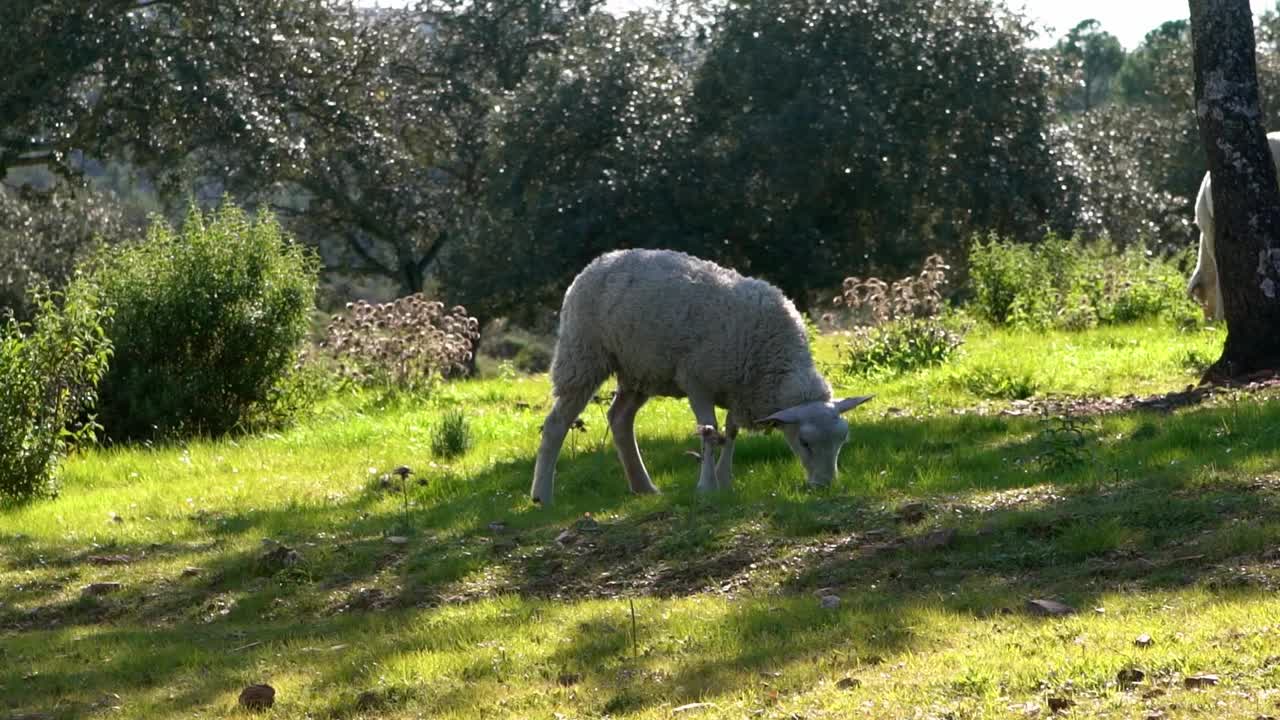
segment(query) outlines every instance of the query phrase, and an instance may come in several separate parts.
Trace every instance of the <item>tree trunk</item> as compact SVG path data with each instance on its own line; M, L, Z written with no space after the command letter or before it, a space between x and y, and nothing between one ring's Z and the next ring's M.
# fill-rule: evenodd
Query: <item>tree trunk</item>
M1211 174L1216 235L1214 248L1228 332L1222 356L1204 375L1204 383L1244 377L1258 371L1280 368L1280 191L1265 135L1257 76L1252 16L1248 0L1189 0L1194 54L1196 115Z

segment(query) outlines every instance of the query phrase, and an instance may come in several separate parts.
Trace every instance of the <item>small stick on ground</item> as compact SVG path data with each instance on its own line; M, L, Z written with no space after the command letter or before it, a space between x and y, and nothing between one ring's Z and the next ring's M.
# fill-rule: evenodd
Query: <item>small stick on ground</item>
M632 632L633 660L638 660L638 644L637 623L634 602L634 598L629 598Z

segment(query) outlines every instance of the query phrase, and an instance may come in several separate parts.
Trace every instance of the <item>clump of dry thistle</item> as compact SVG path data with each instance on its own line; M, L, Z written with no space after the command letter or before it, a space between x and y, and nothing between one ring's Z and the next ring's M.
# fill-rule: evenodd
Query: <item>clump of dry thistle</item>
M920 272L889 283L876 277L861 278L849 277L844 280L841 294L832 299L833 308L847 308L855 325L882 325L896 320L914 318L918 319L936 317L943 308L942 290L947 282L947 273L950 268L939 254L927 256ZM836 313L827 313L823 318L829 326L836 323Z
M339 376L364 385L383 384L405 389L415 389L440 378L447 378L465 373L479 335L479 322L460 305L447 310L442 302L429 300L420 293L379 304L360 301L346 304L347 314L333 315L320 348L337 362Z

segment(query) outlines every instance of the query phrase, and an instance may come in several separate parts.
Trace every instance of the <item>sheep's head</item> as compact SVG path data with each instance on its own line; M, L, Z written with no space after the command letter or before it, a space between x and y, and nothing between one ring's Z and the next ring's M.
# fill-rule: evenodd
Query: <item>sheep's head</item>
M829 487L837 472L839 452L847 440L849 427L841 414L871 399L870 395L831 401L814 401L780 411L761 420L760 424L779 428L805 469L809 485L815 487Z

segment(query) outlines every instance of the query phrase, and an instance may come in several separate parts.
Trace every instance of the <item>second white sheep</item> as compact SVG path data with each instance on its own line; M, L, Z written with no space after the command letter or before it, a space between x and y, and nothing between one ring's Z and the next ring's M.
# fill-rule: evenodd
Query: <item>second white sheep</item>
M1195 207L1195 220L1200 229L1200 239L1197 265L1188 283L1188 294L1201 304L1208 320L1223 320L1223 301L1220 280L1215 256L1216 232L1212 199L1210 172L1206 172L1199 190ZM1268 146L1280 178L1280 132L1267 134Z

